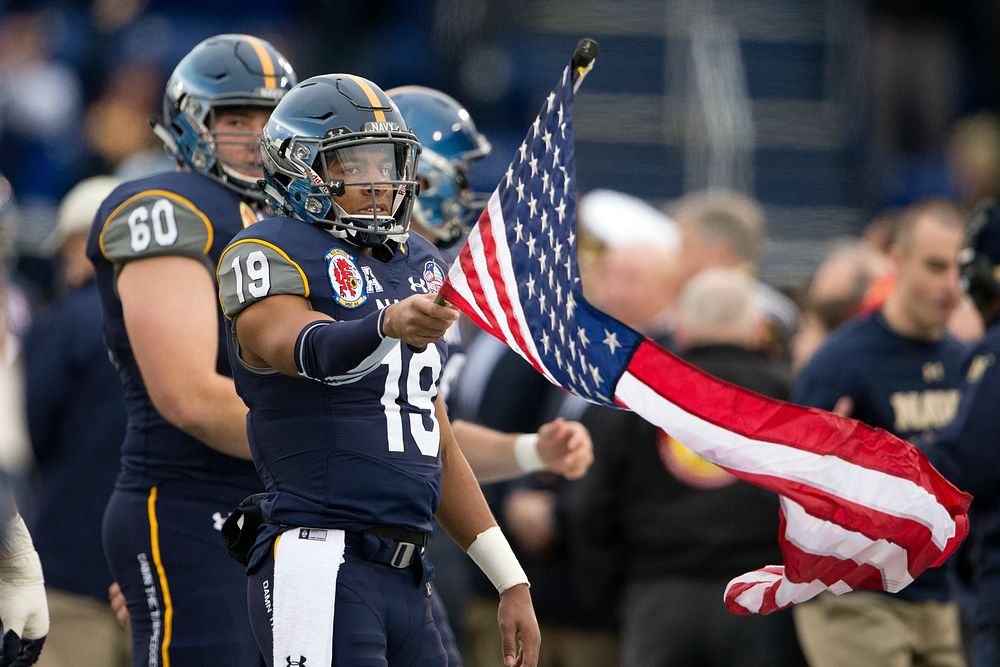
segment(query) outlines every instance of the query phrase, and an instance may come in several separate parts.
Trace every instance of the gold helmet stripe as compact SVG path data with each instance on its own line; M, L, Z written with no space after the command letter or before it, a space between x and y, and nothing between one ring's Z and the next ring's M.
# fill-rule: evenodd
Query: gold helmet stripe
M368 99L371 106L374 107L375 120L381 122L386 122L385 112L380 108L384 106L371 86L365 79L351 75L346 75L352 80L362 89Z
M258 38L245 34L245 38L255 51L260 61L264 77L263 88L277 88L277 79L275 75L275 65L263 41Z

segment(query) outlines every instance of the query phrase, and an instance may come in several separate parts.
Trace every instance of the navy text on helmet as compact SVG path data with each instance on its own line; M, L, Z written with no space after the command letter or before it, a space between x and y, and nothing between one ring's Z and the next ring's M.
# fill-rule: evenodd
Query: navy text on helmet
M288 60L267 41L248 35L229 34L208 38L193 48L175 68L166 86L163 104L163 124L154 128L168 150L180 164L220 182L249 199L263 199L258 185L260 165L257 161L259 134L255 131L215 131L215 115L222 108L261 108L269 112L298 80ZM253 163L243 163L221 158L217 149L226 144L252 145Z
M330 74L307 79L289 92L276 107L264 129L261 147L267 203L278 212L322 227L358 246L374 247L390 241L403 242L406 238L411 213L417 190L416 171L420 145L389 97L375 84L363 78L347 74Z

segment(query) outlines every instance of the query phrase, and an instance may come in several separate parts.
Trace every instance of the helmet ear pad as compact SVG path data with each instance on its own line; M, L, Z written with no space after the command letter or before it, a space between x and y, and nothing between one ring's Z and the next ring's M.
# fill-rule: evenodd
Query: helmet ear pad
M201 122L197 122L188 114L178 114L172 121L171 126L175 133L179 161L192 167L197 171L204 172L212 170L216 162L216 156L209 146L205 146L203 142L209 134L207 127Z

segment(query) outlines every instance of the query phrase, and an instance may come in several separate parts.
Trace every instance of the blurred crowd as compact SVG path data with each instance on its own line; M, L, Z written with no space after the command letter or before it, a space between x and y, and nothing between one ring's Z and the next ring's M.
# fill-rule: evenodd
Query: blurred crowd
M968 462L947 431L969 427L980 414L963 403L972 386L995 375L993 352L1000 244L982 237L1000 223L991 201L1000 201L1000 115L984 111L958 118L941 109L941 115L939 158L947 166L950 198L914 198L871 212L857 236L835 239L805 285L768 285L759 278L768 235L767 209L750 194L714 187L651 203L607 188L578 193L580 261L585 295L592 303L704 371L767 396L830 410L892 431L929 453L957 484L997 462L999 451ZM515 355L487 335L474 335L451 391L453 416L509 432L533 432L556 416L582 421L593 437L595 462L584 478L571 481L545 471L483 488L529 577L543 639L541 664L551 667L586 665L998 665L996 589L996 487L978 478L969 546L899 597L865 592L819 598L794 610L760 618L735 617L725 610L721 597L728 579L766 563L779 563L777 498L730 476L631 413L590 406L553 388ZM107 603L108 572L99 541L101 516L114 482L125 419L118 378L105 353L92 269L84 254L85 239L100 202L120 181L173 168L149 127L148 117L159 115L165 76L190 44L221 29L229 9L252 15L259 34L281 45L302 25L300 4L332 15L325 3L218 3L216 23L167 22L171 31L186 31L182 46L148 16L177 13L187 2L97 2L88 7L0 13L0 174L0 325L3 368L24 375L25 430L3 434L0 451L42 561L54 616L62 601L86 599L95 613L90 635L127 662L128 640ZM439 558L459 565L439 568L438 584L469 666L496 664L496 593L480 572L442 547ZM337 49L358 61L378 58L377 45L356 36ZM961 272L976 262L991 262L983 279L995 292L971 293L976 282ZM304 70L323 68L327 58L287 49ZM361 27L376 23L369 10L351 9L351 20ZM85 22L93 39L71 39L75 22ZM441 58L456 57L442 47L462 25L435 41ZM884 157L893 148L873 144L873 154ZM424 54L405 67L417 69L430 57ZM982 645L982 632L993 632L993 644Z

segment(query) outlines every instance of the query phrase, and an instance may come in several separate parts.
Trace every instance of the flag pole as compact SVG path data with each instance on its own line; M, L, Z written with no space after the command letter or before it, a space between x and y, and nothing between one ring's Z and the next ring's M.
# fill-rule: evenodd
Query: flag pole
M593 67L600 50L598 42L591 38L585 37L578 42L571 61L574 81L574 93L577 91L583 80Z
M596 59L600 52L600 48L597 41L588 37L584 37L576 45L571 61L571 68L574 84L574 93L576 93L585 77L593 68ZM448 302L439 293L435 298L434 302L439 305L446 305Z

